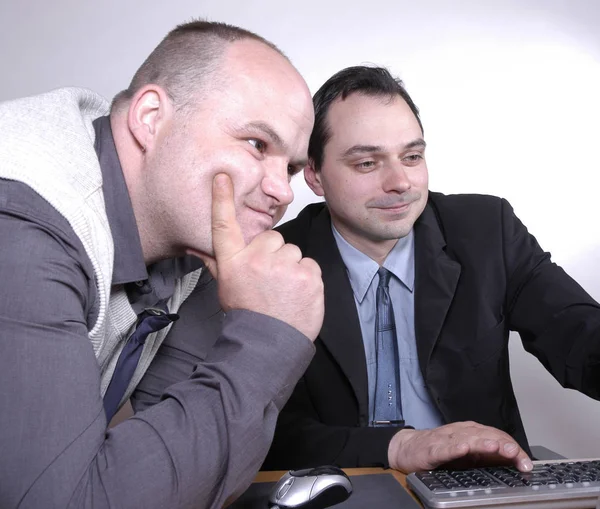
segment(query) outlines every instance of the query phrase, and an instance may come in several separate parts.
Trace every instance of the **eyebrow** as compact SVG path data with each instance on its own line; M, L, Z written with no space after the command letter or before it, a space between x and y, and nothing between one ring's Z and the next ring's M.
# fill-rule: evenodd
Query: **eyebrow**
M286 153L290 150L288 146L279 135L268 123L260 121L250 122L242 126L238 131L253 131L266 137L270 143L276 146L280 150ZM303 158L299 160L290 161L290 164L301 169L305 167L308 163L308 158Z
M358 144L360 145L355 145L349 148L342 154L341 158L343 159L359 154L370 153L385 152L386 150L383 146L375 145L362 145ZM421 138L409 142L403 146L403 151L404 151L416 148L425 148L426 144L425 140Z
M242 128L242 130L248 130L263 134L269 139L268 141L282 149L287 149L286 145L278 134L270 125L266 123L261 121L252 122L245 124Z

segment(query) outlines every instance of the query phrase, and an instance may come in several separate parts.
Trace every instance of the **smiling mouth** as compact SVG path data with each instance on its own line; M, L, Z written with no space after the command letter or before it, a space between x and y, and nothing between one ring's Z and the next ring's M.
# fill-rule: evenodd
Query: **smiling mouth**
M249 207L252 211L264 218L264 220L269 222L270 224L269 228L272 228L274 221L274 215L267 211L262 210Z
M380 210L392 212L401 212L405 211L410 207L413 202L408 202L406 203L400 203L392 205L381 206L373 207Z
M252 210L260 214L266 215L272 218L274 217L274 213L273 215L271 212L260 209L249 207Z

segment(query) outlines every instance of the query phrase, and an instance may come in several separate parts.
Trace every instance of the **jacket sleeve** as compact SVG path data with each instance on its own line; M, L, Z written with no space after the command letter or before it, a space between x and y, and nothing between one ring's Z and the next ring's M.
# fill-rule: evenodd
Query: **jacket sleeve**
M536 240L514 214L509 204L503 200L502 212L504 256L508 279L506 308L510 329L518 332L527 351L534 354L563 387L576 389L595 399L600 399L600 305L574 280L560 267L551 261L550 255L542 250Z
M207 359L197 364L187 378L165 389L161 402L108 431L100 393L100 372L87 332L88 287L94 282L60 239L66 234L42 219L19 217L7 212L0 213L0 281L0 415L0 508L108 508L221 507L227 500L240 494L249 484L265 456L272 437L277 414L312 357L314 346L301 332L273 318L242 310L229 312L218 340Z

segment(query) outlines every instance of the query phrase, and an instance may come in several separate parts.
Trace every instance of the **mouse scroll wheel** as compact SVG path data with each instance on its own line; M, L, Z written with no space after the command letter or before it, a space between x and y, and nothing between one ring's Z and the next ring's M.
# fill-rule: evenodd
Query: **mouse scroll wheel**
M279 489L277 493L277 500L279 500L283 497L284 497L287 492L290 488L294 482L295 478L294 477L290 477Z

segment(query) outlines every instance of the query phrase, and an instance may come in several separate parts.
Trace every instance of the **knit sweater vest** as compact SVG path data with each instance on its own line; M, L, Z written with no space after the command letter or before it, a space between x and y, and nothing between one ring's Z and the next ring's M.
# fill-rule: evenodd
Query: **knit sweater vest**
M87 332L101 370L100 395L104 395L113 373L120 353L135 327L137 316L132 308L122 285L111 287L114 252L114 245L106 212L102 186L102 174L94 147L95 134L92 123L95 119L108 113L109 105L102 97L88 90L75 88L63 88L41 95L0 103L0 178L18 181L26 184L53 206L69 223L81 241L93 266L98 300L97 320ZM121 403L127 400L143 376L169 330L170 326L147 337L138 365ZM176 281L174 293L168 303L169 311L175 313L197 284L200 274L197 270Z

